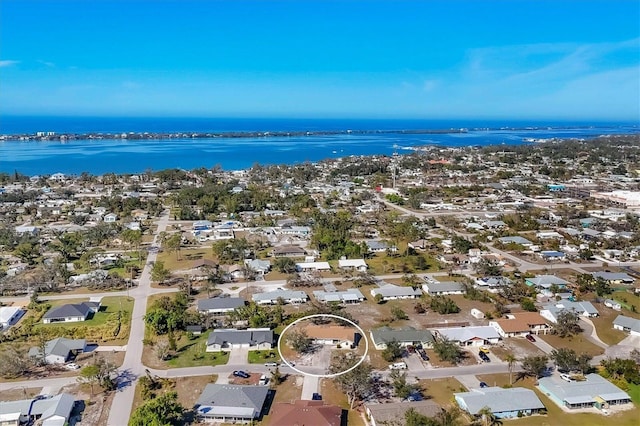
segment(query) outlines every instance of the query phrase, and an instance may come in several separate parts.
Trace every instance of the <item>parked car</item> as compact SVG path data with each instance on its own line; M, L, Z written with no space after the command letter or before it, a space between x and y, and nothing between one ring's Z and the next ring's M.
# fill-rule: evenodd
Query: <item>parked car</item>
M390 364L388 368L392 370L407 369L407 364L404 362L396 362L398 363Z
M406 347L408 348L407 349L409 353L415 353L416 351L414 346L410 345Z
M279 364L276 362L268 362L264 364L265 366L270 367L277 367Z
M487 383L482 381L479 384L480 388L484 388L488 387Z
M266 375L263 374L260 378L258 384L261 385L266 385L268 383L268 379Z
M322 400L322 395L318 393L313 393L312 398L312 400Z
M530 341L530 342L534 342L537 340L532 336L534 335L528 334L526 335L526 339Z
M479 353L479 357L485 362L489 362L491 361L487 354L484 352L480 351Z
M568 374L563 374L565 373L561 374L560 373L560 378L568 382L572 382L574 379Z
M245 378L245 379L250 377L251 376L247 373L241 370L235 370L237 371L233 371L233 375L237 377Z
M417 350L418 354L419 354L423 361L429 361L429 357L424 350L420 348L420 349Z
M80 368L80 366L78 364L74 363L69 363L65 365L66 368L70 370L76 370Z
M479 349L480 351L488 354L489 352L490 354L490 349L486 346L481 346Z

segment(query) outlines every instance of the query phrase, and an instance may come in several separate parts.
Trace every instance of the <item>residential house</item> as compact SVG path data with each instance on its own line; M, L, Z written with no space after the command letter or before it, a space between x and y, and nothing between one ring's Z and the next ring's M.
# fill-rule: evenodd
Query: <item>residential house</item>
M604 305L617 311L619 311L622 309L622 305L618 302L612 299L605 299L604 301Z
M431 400L424 400L422 401L413 401L390 403L365 403L365 410L371 426L383 426L389 424L394 424L405 419L405 414L409 409L413 409L418 413L429 418L433 418L441 412L441 406Z
M3 307L0 307L0 331L6 330L18 321L22 316L26 312L20 307L7 306Z
M338 259L338 268L345 270L355 270L360 272L364 272L368 269L368 265L366 263L364 259Z
M296 270L299 272L315 272L330 271L331 268L328 262L300 262L296 264Z
M595 279L599 279L599 278L604 280L610 284L615 285L630 285L634 283L635 279L629 275L625 273L616 273L603 271L599 271L592 274Z
M628 332L632 335L636 336L640 336L640 320L622 315L618 315L613 322L613 328L627 332Z
M324 291L318 290L313 292L314 297L321 303L333 303L352 304L359 303L365 300L364 296L362 294L359 289L353 288L342 291Z
M44 348L44 355L39 347L34 347L30 348L28 355L32 358L44 359L48 364L57 364L64 363L76 356L77 354L85 351L86 347L86 339L70 339L61 337L46 342Z
M265 275L270 272L271 267L271 263L269 260L253 259L245 259L244 262L247 267L255 272L261 276Z
M522 312L524 313L508 314L507 318L497 319L490 321L489 325L495 328L503 338L519 336L524 336L527 334L547 334L551 328L545 319L538 312Z
M583 301L575 302L568 300L562 300L556 303L544 306L540 311L540 315L553 323L557 323L557 316L564 310L573 311L583 317L590 318L599 316L599 313L595 307L588 301Z
M555 403L559 406L565 409L581 409L594 407L600 409L607 408L613 405L619 405L631 403L631 399L628 394L604 378L597 374L587 374L584 381L566 381L556 375L545 377L538 379L538 386L539 390L550 398Z
M114 223L117 221L118 217L115 213L109 213L105 215L104 214L103 221L106 223Z
M221 315L225 315L240 307L245 306L245 300L240 297L217 297L213 298L198 300L197 307L198 312L204 314Z
M379 288L375 288L371 290L371 295L375 298L379 293L383 300L413 299L421 297L422 291L419 289L413 289L412 287L402 286L398 286L391 284L381 284Z
M299 246L293 245L286 245L280 246L274 248L271 253L273 257L305 257L306 253L305 249Z
M536 237L540 240L546 240L555 239L563 241L564 237L559 233L555 231L541 231L536 233Z
M313 339L313 342L317 344L328 345L338 345L343 348L351 348L358 343L361 337L357 337L359 334L354 327L335 325L318 324L320 325L310 324L301 329L303 330L309 338Z
M502 287L506 287L511 285L512 283L510 279L506 277L500 276L492 276L490 277L485 277L477 278L475 281L476 286L483 288L488 288L488 291L494 293L498 292Z
M236 329L216 329L211 331L208 337L207 342L206 352L214 352L229 351L235 349L264 350L268 350L272 348L274 340L273 331L267 328L257 328L255 329L238 330Z
M525 283L529 286L533 286L539 289L548 289L554 285L562 289L566 287L569 283L569 282L559 277L552 275L539 275L532 278L525 278Z
M456 295L466 294L466 288L464 284L460 282L449 281L447 282L429 281L422 285L423 291L431 296Z
M202 392L195 405L195 415L197 420L205 422L238 423L248 423L261 418L264 413L265 403L270 391L267 386L243 385L217 384L208 384Z
M519 236L508 236L506 237L502 237L497 239L499 242L506 245L511 244L517 244L522 246L526 248L533 246L533 242L523 237Z
M274 291L252 294L252 300L258 304L277 304L280 300L285 303L292 304L298 304L307 302L309 298L304 291L290 290L279 289Z
M419 344L425 347L431 347L434 341L434 338L430 330L418 330L412 327L408 327L397 329L392 329L388 327L381 327L381 328L370 330L370 336L374 345L378 350L382 350L386 349L388 343L394 341L398 342L402 346L417 345Z
M192 226L192 230L195 231L201 231L210 230L213 228L213 224L211 221L205 220L198 220L200 221L195 221Z
M500 340L500 335L494 327L488 326L473 326L469 327L456 327L433 329L434 335L440 338L445 338L452 342L456 342L464 347L476 347L486 345L498 344Z
M368 251L374 253L379 253L386 252L386 250L390 248L389 247L387 243L383 241L377 240L367 240L365 242L367 246Z
M430 241L423 239L419 239L419 240L411 242L408 243L408 247L413 249L415 250L419 250L423 251L430 247L431 244Z
M47 324L57 322L78 322L87 320L89 316L98 312L100 306L100 302L83 302L78 304L67 304L52 308L48 311L47 311L43 317L43 323Z
M17 236L21 236L26 235L34 236L38 235L39 231L38 227L25 224L24 225L16 226L15 229L15 233Z
M337 406L328 404L323 401L317 401L297 400L290 403L284 402L277 403L272 406L269 417L271 424L281 426L300 426L304 425L323 426L341 426L346 425L346 417L347 411Z
M75 396L65 393L63 393L49 398L27 399L15 401L3 401L0 405L0 425L5 426L16 426L26 424L37 424L43 426L58 426L68 424L73 409L75 404Z
M541 251L537 254L544 260L549 261L562 261L566 259L566 255L564 252L551 250L550 251L544 250L546 251Z
M469 392L454 393L455 400L461 409L474 416L478 414L483 408L488 407L493 415L498 418L516 418L523 415L528 416L545 410L545 407L533 390L519 387L510 388L492 387L488 387L470 390Z

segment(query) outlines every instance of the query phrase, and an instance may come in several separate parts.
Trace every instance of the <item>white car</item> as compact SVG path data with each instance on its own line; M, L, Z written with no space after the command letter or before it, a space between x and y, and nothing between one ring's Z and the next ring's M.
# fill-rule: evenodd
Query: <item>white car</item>
M78 364L74 363L69 363L65 365L66 368L70 370L76 370L80 368L80 366Z
M396 362L398 363L391 364L389 365L389 369L394 370L407 369L407 364L404 362Z

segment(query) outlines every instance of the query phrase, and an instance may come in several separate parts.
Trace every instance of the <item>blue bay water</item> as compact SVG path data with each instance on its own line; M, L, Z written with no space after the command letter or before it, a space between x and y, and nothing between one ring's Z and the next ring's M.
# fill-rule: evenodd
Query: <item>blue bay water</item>
M244 169L256 164L292 164L353 155L390 155L394 152L409 153L411 148L427 145L454 146L505 144L521 144L525 138L545 139L552 138L587 138L605 134L638 134L640 130L636 123L567 123L498 121L490 122L486 121L364 120L202 119L98 118L6 117L0 121L0 134L34 133L38 131L54 131L59 133L184 132L322 131L355 130L469 129L466 133L432 134L400 134L396 133L321 135L286 137L254 137L238 138L131 140L115 139L35 142L5 141L0 143L0 172L18 172L29 175L57 173L76 174L87 172L92 174L117 173L138 173L150 169L182 168L186 169L219 166L226 170Z

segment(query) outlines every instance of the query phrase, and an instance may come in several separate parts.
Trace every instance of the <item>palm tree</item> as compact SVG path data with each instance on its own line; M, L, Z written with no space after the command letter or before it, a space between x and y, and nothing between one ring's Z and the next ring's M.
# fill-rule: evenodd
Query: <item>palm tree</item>
M485 406L481 410L480 409L476 415L478 417L478 421L476 424L483 426L495 426L502 425L502 421L494 415L489 407Z
M512 385L513 383L512 378L513 368L517 360L517 359L513 353L507 353L505 357L505 363L506 361L508 365L509 377L509 384Z

